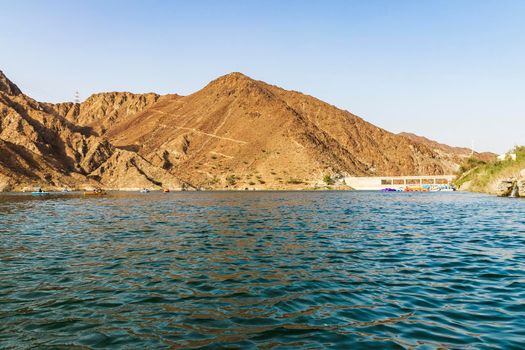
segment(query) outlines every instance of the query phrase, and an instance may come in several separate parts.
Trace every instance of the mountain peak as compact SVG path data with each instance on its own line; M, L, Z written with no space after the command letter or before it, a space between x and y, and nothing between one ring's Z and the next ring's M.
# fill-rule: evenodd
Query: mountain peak
M229 87L251 85L257 83L257 81L239 72L233 72L228 74L221 76L212 81L207 85L211 86L215 85L224 86L231 86Z
M0 91L12 96L14 96L22 94L21 90L5 76L5 75L0 69Z
M232 72L227 74L226 74L216 79L217 80L254 80L241 72Z
M268 94L265 90L266 83L253 79L239 72L233 72L219 77L209 83L206 87L199 91L199 93L211 94L220 94L229 96L235 93L249 94L258 93Z

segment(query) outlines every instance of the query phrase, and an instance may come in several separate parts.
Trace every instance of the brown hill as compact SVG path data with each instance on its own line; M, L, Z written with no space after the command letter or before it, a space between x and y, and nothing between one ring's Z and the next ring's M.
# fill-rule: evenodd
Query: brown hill
M257 187L288 188L295 182L311 185L322 182L323 174L355 175L440 174L451 172L451 166L444 164L437 154L425 146L379 128L350 113L298 92L288 91L249 78L239 73L233 73L213 81L203 89L191 95L162 101L109 130L108 136L113 144L119 147L137 150L140 155L199 186L231 186L233 177L237 178L235 187Z
M124 120L128 117L144 110L156 102L169 96L161 96L155 93L137 94L126 92L112 92L108 93L100 93L92 95L86 100L78 105L68 103L53 105L59 114L65 116L67 120L77 125L90 128L98 135L102 135L115 124Z
M451 159L453 162L460 163L465 159L471 157L486 161L492 159L497 156L495 153L487 152L474 152L470 149L465 147L455 147L440 143L422 136L417 135L412 133L403 132L398 134L408 138L413 141L427 146L433 150L438 153L443 157Z
M422 142L378 128L356 116L309 96L254 80L239 73L232 73L215 80L199 91L188 96L120 93L95 94L81 104L67 103L58 104L40 103L26 96L1 73L0 83L0 189L20 189L27 186L66 187L102 186L107 188L180 187L184 184L198 188L302 188L323 185L323 177L327 174L339 179L345 175L441 174L450 172L458 165L443 153Z
M0 190L20 189L42 186L47 188L82 187L106 186L110 181L103 173L107 167L106 163L111 162L112 174L117 178L128 179L122 184L134 186L134 182L129 180L129 173L133 170L136 174L134 181L138 184L145 184L158 188L164 183L150 180L148 173L156 173L158 168L150 164L135 153L117 149L105 138L97 136L91 128L76 125L65 118L73 107L79 109L79 106L62 104L56 105L38 102L26 96L1 73L0 77L3 82L0 96ZM175 176L162 178L172 186L181 186Z

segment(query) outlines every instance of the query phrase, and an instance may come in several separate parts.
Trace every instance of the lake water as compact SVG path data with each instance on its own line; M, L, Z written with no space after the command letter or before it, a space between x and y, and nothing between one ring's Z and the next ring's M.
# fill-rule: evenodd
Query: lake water
M525 349L525 200L460 193L291 192L190 192L186 193L113 194L102 198L85 198L74 194L36 198L25 195L0 195L0 348L219 348L339 349L389 348Z

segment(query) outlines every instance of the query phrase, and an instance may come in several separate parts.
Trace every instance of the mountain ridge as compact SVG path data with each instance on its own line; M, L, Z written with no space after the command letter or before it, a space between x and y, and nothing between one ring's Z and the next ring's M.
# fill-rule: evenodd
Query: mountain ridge
M0 92L7 93L5 94L14 96L22 94L22 91L18 88L19 87L12 82L11 82L3 72L4 71L0 70Z
M213 80L201 89L187 96L114 92L94 94L80 104L68 102L55 104L38 102L25 95L3 74L0 97L0 153L8 160L0 161L0 188L5 190L36 186L77 188L98 186L113 189L180 187L219 189L295 189L327 186L322 179L327 175L339 179L349 175L443 174L458 166L447 152L434 150L427 144L379 128L357 116L311 96L281 88L249 77L239 72L233 72Z

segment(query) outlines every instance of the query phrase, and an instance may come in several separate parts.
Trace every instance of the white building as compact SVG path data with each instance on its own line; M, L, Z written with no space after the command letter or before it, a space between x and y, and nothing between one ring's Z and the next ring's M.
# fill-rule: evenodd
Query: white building
M509 159L515 161L516 159L516 154L514 153L505 153L498 156L497 157L498 160L503 161Z

